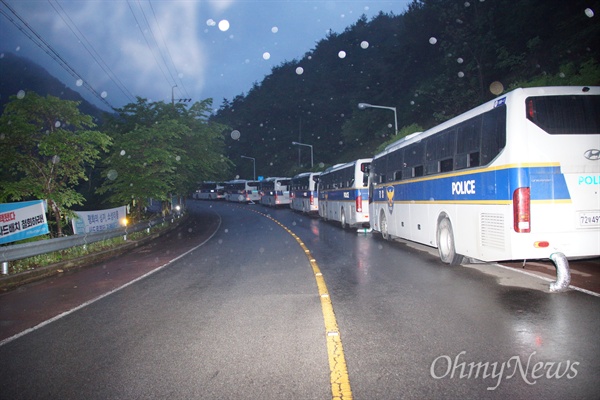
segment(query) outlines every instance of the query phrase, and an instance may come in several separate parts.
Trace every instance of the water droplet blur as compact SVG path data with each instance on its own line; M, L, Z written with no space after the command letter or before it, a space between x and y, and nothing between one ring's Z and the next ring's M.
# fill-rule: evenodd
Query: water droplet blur
M102 91L101 94L100 94L102 98L106 98L108 95L106 91Z
M369 47L369 43L366 41L362 41L360 45L362 49L367 49Z
M271 28L271 32L273 33L277 33L278 31L278 27L275 26Z
M19 99L23 99L25 96L25 91L23 90L19 90L17 93L17 98Z
M181 157L180 156L176 156L175 160L176 158L176 161L180 161L181 159Z
M437 39L435 37L431 37L429 40L429 43L433 45L437 43Z
M59 128L61 126L61 122L60 121L56 121L54 125L56 127L54 128Z
M585 11L586 16L590 18L592 18L594 15L594 11L592 9L588 8L586 8Z
M241 135L240 131L236 130L233 130L231 133L231 138L234 140L239 140L239 139Z
M465 61L463 59L459 57L458 59L457 57L457 63L461 64Z
M264 60L269 60L271 56L269 52L267 52L263 53L263 56L262 56Z
M465 72L460 71L459 73L458 71L458 76L459 78L463 78L465 74L463 73Z
M76 82L76 86L80 87L81 86L83 85L83 80L81 79L77 79Z
M345 51L341 51L338 53L338 57L342 59L346 57L346 53Z
M118 174L116 170L112 169L107 172L107 178L111 180L115 180L118 176Z
M221 20L218 24L218 28L222 31L224 32L230 29L230 25L229 21L225 20Z
M60 157L58 155L54 155L52 158L52 163L55 164L56 164L60 161Z
M296 70L296 74L301 75L303 74L304 70L302 67L297 67Z
M127 153L126 152L125 150L121 150L120 153L121 156L123 156Z
M501 94L504 90L503 84L501 82L495 81L490 84L490 92L495 95L497 95Z
M211 26L211 27L216 25L216 21L215 21L212 19L208 19L206 22L207 26Z

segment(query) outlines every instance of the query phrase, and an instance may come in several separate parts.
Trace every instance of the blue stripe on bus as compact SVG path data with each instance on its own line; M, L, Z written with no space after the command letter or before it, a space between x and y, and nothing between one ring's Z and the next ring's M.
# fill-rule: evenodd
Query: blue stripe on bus
M373 194L374 201L443 201L512 201L513 192L519 187L530 187L530 197L531 201L550 200L571 200L564 176L560 171L560 166L543 166L541 167L514 167L487 171L483 169L473 173L438 177L431 179L424 178L402 182L395 182L388 184L378 184Z
M326 190L319 193L319 200L345 201L354 200L359 196L362 196L363 201L368 199L368 189L343 189L341 190Z

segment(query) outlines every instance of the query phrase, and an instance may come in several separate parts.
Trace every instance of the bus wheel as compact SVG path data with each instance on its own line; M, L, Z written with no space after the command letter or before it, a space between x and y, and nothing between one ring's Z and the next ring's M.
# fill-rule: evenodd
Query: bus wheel
M437 242L439 255L442 262L452 265L460 265L463 260L463 256L456 253L455 244L451 222L448 218L444 217L438 224L437 233Z
M380 214L380 218L379 223L380 227L380 231L384 240L390 240L390 236L388 232L388 228L387 221L384 211L382 210Z
M347 226L346 221L344 210L342 207L341 211L340 220L342 229L346 229Z

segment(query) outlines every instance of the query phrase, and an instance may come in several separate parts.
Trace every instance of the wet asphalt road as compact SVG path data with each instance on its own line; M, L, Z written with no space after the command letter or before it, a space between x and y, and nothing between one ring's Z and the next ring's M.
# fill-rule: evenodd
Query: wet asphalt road
M318 263L330 293L340 331L354 399L446 398L583 399L599 398L600 352L598 346L600 298L573 291L560 294L547 294L547 283L515 272L477 265L448 268L427 252L364 235L284 209L267 209L258 205L240 206L229 203L191 202L194 223L216 221L208 216L218 216L218 229L211 239L192 226L163 241L166 247L181 245L196 249L167 265L157 258L183 252L183 246L172 252L164 247L119 260L123 271L143 258L157 262L159 270L137 282L46 325L0 346L0 398L100 398L270 399L281 398L316 399L332 398L323 317L314 277L304 252L289 234L265 215L271 216L301 238ZM36 293L36 286L23 292Z

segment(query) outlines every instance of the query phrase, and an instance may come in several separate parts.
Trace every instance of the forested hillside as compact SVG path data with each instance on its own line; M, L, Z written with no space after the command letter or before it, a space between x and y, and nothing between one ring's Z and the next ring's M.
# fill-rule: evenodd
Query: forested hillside
M373 155L376 148L395 134L393 110L370 108L361 110L356 106L361 102L397 108L398 129L414 124L426 129L515 87L549 85L600 85L599 58L600 17L591 10L600 10L600 1L570 0L422 0L414 1L403 15L380 14L371 20L362 17L343 32L330 34L300 58L280 64L261 82L255 84L249 92L225 101L213 119L241 133L227 138L229 158L236 163L239 176L246 179L252 176L252 161L241 159L242 155L255 158L257 175L272 176L288 175L311 168L309 147L291 145L295 141L313 146L315 170L327 165Z

